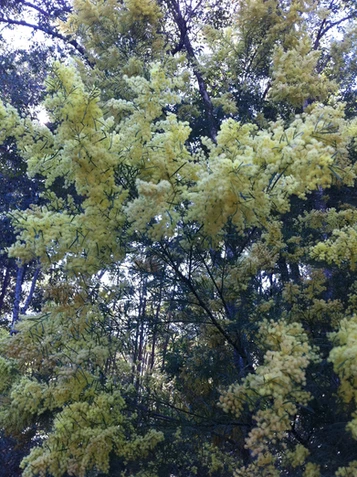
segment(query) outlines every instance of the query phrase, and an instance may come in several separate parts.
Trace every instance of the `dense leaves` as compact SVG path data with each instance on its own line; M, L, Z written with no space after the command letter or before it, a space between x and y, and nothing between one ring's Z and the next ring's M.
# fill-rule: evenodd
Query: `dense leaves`
M192 476L353 476L356 469L356 271L357 249L355 182L356 176L355 61L356 9L354 2L314 0L254 0L239 2L125 0L75 0L73 6L45 1L41 10L29 2L6 3L2 21L14 26L28 8L34 11L37 28L75 48L75 56L48 65L44 106L49 117L46 126L31 118L31 107L43 96L39 82L44 70L30 67L24 79L31 87L18 97L7 83L0 108L2 161L10 191L17 190L17 203L4 203L4 220L10 220L18 235L8 239L9 257L18 261L17 286L27 274L31 293L20 302L21 287L15 287L12 333L1 340L0 383L1 402L0 425L6 435L5 446L15 441L25 457L21 464L24 476L109 475L145 477ZM19 82L17 62L23 54L36 64L40 50L4 54L4 64ZM24 188L22 161L26 161L29 184L42 184Z

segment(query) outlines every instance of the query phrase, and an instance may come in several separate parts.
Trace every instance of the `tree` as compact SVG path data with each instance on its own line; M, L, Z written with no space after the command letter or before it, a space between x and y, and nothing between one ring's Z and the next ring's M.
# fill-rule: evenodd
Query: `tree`
M84 60L53 64L47 80L46 108L50 118L49 127L21 118L11 106L1 106L1 141L13 140L31 175L43 178L42 202L12 214L19 235L9 254L25 264L38 259L48 279L41 311L22 318L12 335L2 341L1 375L3 408L0 414L1 425L12 437L31 436L34 445L22 463L24 476L102 475L166 476L170 475L305 476L355 475L356 395L355 369L356 287L355 133L357 127L353 107L355 73L350 39L355 35L357 10L351 1L256 0L233 3L229 16L214 2L78 0L59 34L83 48ZM334 41L330 34L338 28L342 39ZM351 82L338 73L342 64Z
M1 290L0 295L0 324L2 328L13 330L20 313L25 314L30 307L39 312L43 295L41 288L35 286L42 277L38 261L27 264L19 264L16 259L7 257L7 250L16 240L16 234L11 222L11 213L19 209L24 210L31 204L41 204L40 194L42 181L40 177L30 178L26 176L26 161L19 155L16 143L10 136L1 146L0 157L1 170L0 181L0 207L2 231L0 261ZM28 31L37 24L41 31L46 30L47 39L45 45L35 35L27 49L17 47L17 42L13 43L7 39L7 35L1 36L0 63L1 99L13 105L20 114L37 119L40 103L44 100L45 88L45 79L50 63L55 57L64 59L67 51L72 48L55 35L51 35L52 41L49 40L49 34L54 27L55 15L48 16L46 21L31 14L30 2L20 6L19 2L7 2L1 7L2 12L0 20L3 34L5 24L10 28L18 24L25 25L23 29ZM17 442L12 438L6 438L1 432L1 475L20 475L19 463L33 444L24 436ZM44 12L44 3L40 2L40 11L36 10L38 15ZM8 23L4 23L6 19L10 19Z

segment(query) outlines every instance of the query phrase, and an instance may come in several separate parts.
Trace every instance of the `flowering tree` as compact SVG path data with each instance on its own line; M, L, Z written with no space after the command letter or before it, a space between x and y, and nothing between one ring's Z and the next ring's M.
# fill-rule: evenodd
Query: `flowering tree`
M303 476L353 476L356 468L356 381L355 376L356 274L355 146L353 38L356 34L356 10L352 2L311 0L233 2L222 10L222 2L77 0L67 21L61 24L61 33L85 50L85 59L53 64L47 80L47 97L44 104L50 119L46 127L19 116L10 105L1 105L1 142L13 137L31 175L43 180L42 204L11 214L19 235L8 253L22 264L37 260L42 264L44 300L41 312L21 317L1 346L1 426L14 437L28 435L34 446L22 462L23 476L105 475L166 476L170 475ZM341 39L332 40L338 28Z

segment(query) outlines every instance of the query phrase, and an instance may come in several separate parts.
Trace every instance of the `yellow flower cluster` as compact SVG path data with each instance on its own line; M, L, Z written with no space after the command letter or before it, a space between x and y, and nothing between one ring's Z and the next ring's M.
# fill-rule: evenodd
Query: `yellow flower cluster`
M24 154L28 159L29 173L34 175L40 173L46 178L46 184L50 186L57 177L65 177L65 185L74 184L78 195L81 199L81 204L74 208L75 200L69 196L67 200L58 201L53 194L49 196L50 202L41 208L34 208L25 215L18 213L14 215L15 222L21 234L11 253L25 262L39 256L44 263L65 258L72 263L74 269L97 271L105 257L121 256L121 250L116 239L116 231L122 227L124 219L122 208L127 195L115 182L117 162L116 151L112 150L111 132L112 119L104 120L101 110L98 105L98 94L96 90L86 92L83 84L74 69L56 65L48 87L50 95L46 104L54 120L58 125L56 134L52 135L47 128L34 126L28 133L22 146Z
M124 4L129 13L130 13L132 22L145 20L145 21L150 23L155 24L160 17L161 13L156 1L154 0L124 0Z
M320 466L316 464L310 462L306 464L305 469L303 473L303 477L320 477L321 475L320 470Z
M235 458L222 451L219 447L213 444L209 443L205 443L201 451L202 453L202 460L206 465L208 469L208 474L209 476L213 475L218 472L222 472L224 469L228 469L229 472L233 473L235 465ZM180 444L179 439L177 444Z
M125 405L121 392L124 388L110 381L110 361L119 348L114 336L109 337L104 330L104 318L100 312L100 304L93 305L86 294L73 288L67 302L59 306L48 305L46 314L29 316L18 325L19 333L3 341L2 346L8 356L16 356L16 366L21 374L14 373L11 362L0 361L0 377L2 398L6 405L0 411L0 426L5 427L14 434L20 433L23 429L39 421L45 412L57 410L53 428L48 434L45 446L36 447L23 462L24 476L43 475L47 473L59 477L66 473L83 476L94 468L106 473L108 469L110 456L113 452L128 461L147 457L150 452L163 438L162 434L153 429L146 433L138 434L131 424L131 417L123 412ZM116 370L121 377L125 376L125 367L116 356ZM108 386L101 385L101 377L105 369Z
M245 408L252 410L258 405L260 409L254 414L255 426L250 432L246 440L246 446L257 459L255 465L265 467L268 454L270 456L271 446L283 441L287 431L291 430L291 422L297 412L297 405L306 405L310 399L310 394L302 389L306 383L306 369L310 362L319 359L308 342L308 338L301 325L297 323L288 323L282 320L276 323L272 321L263 321L260 327L259 335L263 347L267 349L263 364L257 367L255 374L249 374L241 384L234 384L221 395L220 404L225 411L234 413L236 417L240 417ZM291 454L291 462L301 466L308 453L299 448L296 454ZM274 461L273 455L270 458Z
M335 229L332 234L331 238L314 246L311 250L311 256L319 260L325 261L339 265L345 264L351 268L351 270L355 270L357 262L357 228L355 224L351 226L346 226L339 230Z
M329 360L333 363L334 369L340 380L339 393L342 399L347 403L352 403L354 411L350 420L345 428L350 431L354 439L357 439L357 348L357 316L353 315L352 317L343 319L340 323L338 331L329 335L334 344L329 356ZM356 462L354 461L346 468L341 468L336 475L343 476L356 475Z
M242 124L231 119L224 122L217 137L217 145L206 143L210 150L209 160L200 163L201 169L197 171L198 179L195 185L184 195L192 204L187 214L188 218L202 223L210 236L215 238L230 218L238 230L266 223L272 211L286 212L290 206L290 196L295 195L304 198L309 191L328 186L333 182L333 169L348 155L347 146L352 139L348 131L347 124L343 117L343 109L317 106L309 113L296 118L287 128L282 121L271 124L268 129L257 131L256 127L250 124ZM353 172L344 179L350 184L354 176Z
M206 141L210 156L189 153L186 145L191 129L172 114L162 115L163 107L180 102L177 91L183 88L183 76L177 73L177 62L164 64L152 63L149 78L131 77L125 80L132 97L131 101L115 100L108 103L109 108L122 108L120 123L113 118L105 118L99 105L98 92L94 87L88 92L75 69L55 65L49 84L49 97L45 103L58 129L53 133L43 126L28 126L26 134L19 135L19 146L27 158L30 174L43 174L48 186L58 177L65 177L65 185L74 184L81 203L76 205L75 197L58 200L53 193L48 204L25 214L16 213L14 218L21 235L10 253L25 262L39 256L44 263L65 259L69 270L95 272L105 262L120 258L122 251L117 235L127 220L132 224L132 230L149 231L154 239L175 234L178 219L199 223L213 240L218 240L220 232L230 219L239 230L263 224L267 229L266 242L280 249L283 245L279 223L270 223L267 219L273 211L285 212L290 209L290 195L304 197L309 191L332 184L334 167L344 161L351 136L340 108L318 107L295 119L287 128L281 120L262 130L251 124L242 124L232 119L225 121L219 132L216 145ZM21 125L21 120L3 108L4 123ZM125 189L118 185L116 177L122 172L130 176L131 183ZM136 185L138 196L129 200L129 190ZM349 175L346 180L349 184L353 177Z
M334 343L334 346L329 355L329 359L333 364L335 372L337 373L341 381L339 390L342 398L346 403L353 401L357 406L357 316L353 315L350 319L345 318L340 322L339 329L336 333L331 334L331 339ZM356 436L357 438L357 433L351 429Z
M277 47L273 60L273 81L269 96L275 101L285 101L296 107L303 107L306 100L324 101L330 93L336 90L336 85L332 84L327 78L317 73L317 62L321 53L313 49L310 38L307 36L302 37L296 47L286 51L281 47Z
M109 460L111 451L129 460L135 459L142 456L146 456L163 438L162 433L152 430L143 436L134 435L128 439L127 433L133 431L126 417L122 413L124 401L119 392L112 393L97 393L92 403L77 401L64 408L58 415L54 422L54 431L49 435L45 448L35 447L22 462L23 476L28 477L49 473L55 477L61 477L65 472L80 477L84 477L88 471L94 468L103 473L107 473L109 469Z
M285 455L286 458L290 465L294 468L303 465L309 455L309 451L302 444L298 444L293 451L287 451Z
M8 360L0 356L0 393L2 393L6 391L11 384L13 379L12 374L14 374L15 370L12 363Z
M20 121L19 117L15 109L11 106L6 106L0 101L0 145L10 136L17 137L24 134L25 130L25 123L27 126L28 121Z
M120 5L117 0L97 0L93 1L83 0L73 0L74 13L69 18L66 23L61 24L62 30L67 33L74 33L81 27L87 26L88 27L105 22L111 31L116 25L122 33L136 22L146 22L150 25L156 25L161 16L160 10L155 0L126 0Z
M357 461L353 461L347 466L349 467L343 467L339 468L337 472L335 474L336 477L355 477L357 474Z
M259 465L257 461L250 464L241 468L234 470L234 477L280 477L280 473L278 469L272 463L272 456L270 453L266 453L264 457L263 455L261 460L262 466Z

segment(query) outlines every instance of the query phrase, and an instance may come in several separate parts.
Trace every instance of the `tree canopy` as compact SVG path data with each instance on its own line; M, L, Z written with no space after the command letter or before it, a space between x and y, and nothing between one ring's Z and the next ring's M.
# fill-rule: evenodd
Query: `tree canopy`
M72 2L4 2L0 22L41 30L56 42L49 48L1 53L4 75L0 107L1 178L13 199L1 202L1 220L15 229L3 242L2 306L5 312L14 307L9 334L4 328L0 345L0 427L8 445L20 451L23 477L49 476L194 477L353 476L357 474L357 286L356 107L357 5L351 0L76 0ZM33 108L41 103L48 113L46 125L34 118ZM8 71L24 88L12 88ZM22 76L19 58L27 58ZM43 68L37 68L39 55L44 55Z

